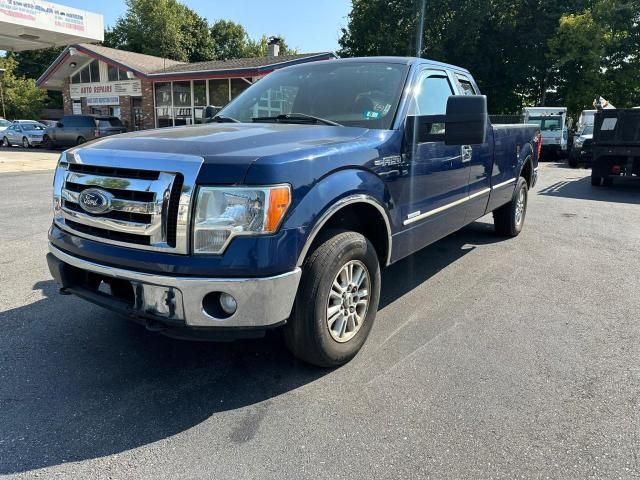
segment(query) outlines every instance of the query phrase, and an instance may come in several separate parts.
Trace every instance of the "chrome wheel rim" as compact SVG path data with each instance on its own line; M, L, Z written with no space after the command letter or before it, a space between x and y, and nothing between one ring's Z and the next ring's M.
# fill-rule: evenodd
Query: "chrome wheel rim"
M339 343L345 343L352 339L358 332L364 323L368 309L370 296L370 275L365 265L360 260L352 260L343 266L336 276L332 284L327 303L326 316L327 327L332 338Z
M526 205L526 193L523 187L519 192L516 204L515 217L516 225L520 225L523 219Z

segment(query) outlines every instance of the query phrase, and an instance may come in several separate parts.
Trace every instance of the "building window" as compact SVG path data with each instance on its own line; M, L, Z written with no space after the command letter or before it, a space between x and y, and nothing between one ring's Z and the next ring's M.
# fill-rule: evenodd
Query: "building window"
M180 82L173 82L173 95L174 117L174 125L177 126L193 124L193 117L191 99L192 98L191 91L191 81L182 81Z
M221 108L228 103L230 98L229 83L229 79L213 79L209 81L209 104L217 108Z
M207 104L207 82L204 80L194 80L193 83L193 92L194 114L194 123L198 124L203 122L202 118L204 110Z
M156 117L158 127L166 127L173 126L173 121L171 91L171 83L169 82L154 83L155 95Z
M90 64L85 67L80 71L71 77L71 83L75 84L80 83L99 83L100 81L99 64L98 60L93 60Z
M250 86L251 86L251 82L249 79L239 78L232 78L230 82L231 92L231 99L235 98Z
M127 71L119 69L116 67L108 65L107 69L108 77L108 81L112 82L113 81L118 81L129 80L128 76Z

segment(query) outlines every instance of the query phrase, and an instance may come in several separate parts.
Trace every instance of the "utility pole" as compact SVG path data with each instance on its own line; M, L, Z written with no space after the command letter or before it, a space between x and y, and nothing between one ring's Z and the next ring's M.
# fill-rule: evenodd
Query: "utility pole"
M2 106L2 115L6 120L6 115L5 108L3 92L3 87L2 83L5 71L7 70L0 68L0 102Z

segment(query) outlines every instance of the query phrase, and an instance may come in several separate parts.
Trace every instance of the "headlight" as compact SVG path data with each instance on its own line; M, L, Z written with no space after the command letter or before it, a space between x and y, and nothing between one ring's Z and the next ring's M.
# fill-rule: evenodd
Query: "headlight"
M205 254L217 254L221 253L233 237L241 235L255 235L272 233L276 231L291 202L291 194L289 185L268 187L203 187L199 189L196 207L193 236L193 247L194 253Z

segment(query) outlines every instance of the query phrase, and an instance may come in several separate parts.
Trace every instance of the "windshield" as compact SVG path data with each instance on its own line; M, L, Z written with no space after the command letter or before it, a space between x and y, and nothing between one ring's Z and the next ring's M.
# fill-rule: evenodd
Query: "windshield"
M365 62L359 63L342 63L326 61L273 72L246 90L234 101L220 112L220 116L228 117L244 122L261 121L265 118L294 113L317 117L347 126L381 129L390 129L394 118L408 70L407 65Z
M538 125L542 131L554 131L562 129L562 117L530 117L526 123L534 124Z
M585 135L592 135L594 127L591 125L587 126L580 132L580 135L584 136Z

